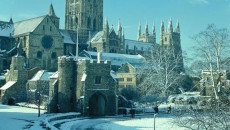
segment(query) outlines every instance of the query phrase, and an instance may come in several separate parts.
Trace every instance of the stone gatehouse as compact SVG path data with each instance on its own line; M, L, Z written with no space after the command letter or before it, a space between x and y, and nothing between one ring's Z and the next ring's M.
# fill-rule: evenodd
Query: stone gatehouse
M80 112L84 115L98 116L109 115L117 115L117 84L118 86L117 79L118 77L111 73L111 61L101 61L100 58L98 60L94 60L85 58L80 58L79 57L77 61L74 57L59 57L58 62L58 72L54 74L54 75L50 77L51 82L50 85L50 100L48 106L48 112L52 113L53 112L67 112L76 111Z

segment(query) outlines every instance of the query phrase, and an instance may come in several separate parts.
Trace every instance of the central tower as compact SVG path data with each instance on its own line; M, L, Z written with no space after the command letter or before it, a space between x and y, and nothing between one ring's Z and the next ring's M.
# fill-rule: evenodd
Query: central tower
M103 28L103 0L66 0L65 20L65 29L68 30L74 31L76 32L78 28L79 38L79 43L84 43L88 40L89 36L89 33L94 32L101 31Z

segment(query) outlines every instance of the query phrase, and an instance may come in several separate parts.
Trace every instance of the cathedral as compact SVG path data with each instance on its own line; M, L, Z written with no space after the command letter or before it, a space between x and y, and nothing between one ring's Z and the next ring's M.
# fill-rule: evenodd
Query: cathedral
M65 17L65 29L59 29L60 19L56 14L52 4L50 6L47 14L43 16L16 22L11 19L7 22L0 21L0 73L4 72L3 70L9 69L6 74L6 84L0 88L1 94L1 99L6 103L28 101L28 94L34 97L41 83L45 82L44 86L48 89L45 95L49 96L47 108L49 112L62 112L79 111L85 115L113 115L117 114L117 106L118 108L117 97L120 77L116 74L120 68L135 68L145 60L144 56L150 51L154 51L152 46L161 46L173 50L173 55L181 56L180 66L178 67L178 71L184 71L180 35L179 21L174 29L170 18L167 29L165 29L163 20L161 24L160 38L159 45L156 40L156 33L154 24L151 32L149 32L148 23L146 23L144 34L142 32L141 25L139 25L137 35L137 40L125 39L125 31L119 19L118 26L116 32L113 26L109 26L109 21L106 17L103 21L103 0L66 0ZM121 75L131 81L136 85L135 75L123 74ZM122 84L122 86L128 86L131 84Z

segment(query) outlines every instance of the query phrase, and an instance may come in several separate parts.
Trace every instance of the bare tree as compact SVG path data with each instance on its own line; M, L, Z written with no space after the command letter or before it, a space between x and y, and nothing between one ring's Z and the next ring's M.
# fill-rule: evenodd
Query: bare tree
M195 49L197 59L196 64L202 67L199 69L207 69L210 74L210 85L213 89L212 90L216 97L208 99L198 102L199 105L195 105L187 108L184 107L182 110L178 110L177 113L178 118L174 121L180 126L188 129L197 130L225 130L230 129L229 105L229 98L226 97L222 98L224 94L220 92L219 96L216 89L222 86L218 85L221 81L220 79L222 75L221 73L223 72L225 64L229 62L229 57L227 53L229 50L229 33L227 29L218 29L213 25L209 25L207 29L194 36L193 40L197 43Z
M174 113L177 117L174 121L178 126L189 129L194 130L228 130L230 129L230 125L229 106L230 105L229 102L223 101L212 100L205 103L204 106L199 105L195 105L191 106L188 108L178 109L176 113Z
M137 76L139 80L140 78L140 83L137 87L141 90L141 94L144 95L156 94L157 93L161 95L162 96L167 96L172 93L174 93L177 88L180 87L181 83L182 83L181 80L183 76L184 75L179 72L183 69L183 61L181 53L174 53L174 50L170 48L172 47L166 46L154 46L153 51L155 52L152 52L146 56L146 60L143 64L143 66L137 72Z
M227 54L226 52L229 51L229 33L227 29L218 29L213 25L209 25L206 30L201 32L197 35L194 36L193 39L197 44L195 48L196 52L196 57L198 57L198 63L203 67L201 68L206 68L206 70L209 70L211 75L211 83L215 96L216 99L218 99L217 91L216 90L217 86L215 84L214 71L221 73L221 70L223 70L224 62L222 62L222 60L227 62L229 62L225 60L228 59Z

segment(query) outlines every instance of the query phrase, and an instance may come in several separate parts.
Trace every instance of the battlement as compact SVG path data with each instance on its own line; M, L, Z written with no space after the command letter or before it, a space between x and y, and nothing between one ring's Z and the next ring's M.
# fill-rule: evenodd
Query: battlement
M98 64L104 65L102 64L107 65L111 65L111 61L104 60L106 61L100 60L100 62L96 61L98 60L90 59L91 60L86 59L82 59L77 61L84 62L87 64L91 64L100 65Z
M60 56L62 57L58 57L58 63L68 63L75 62L75 60L76 62L75 57L69 56Z

